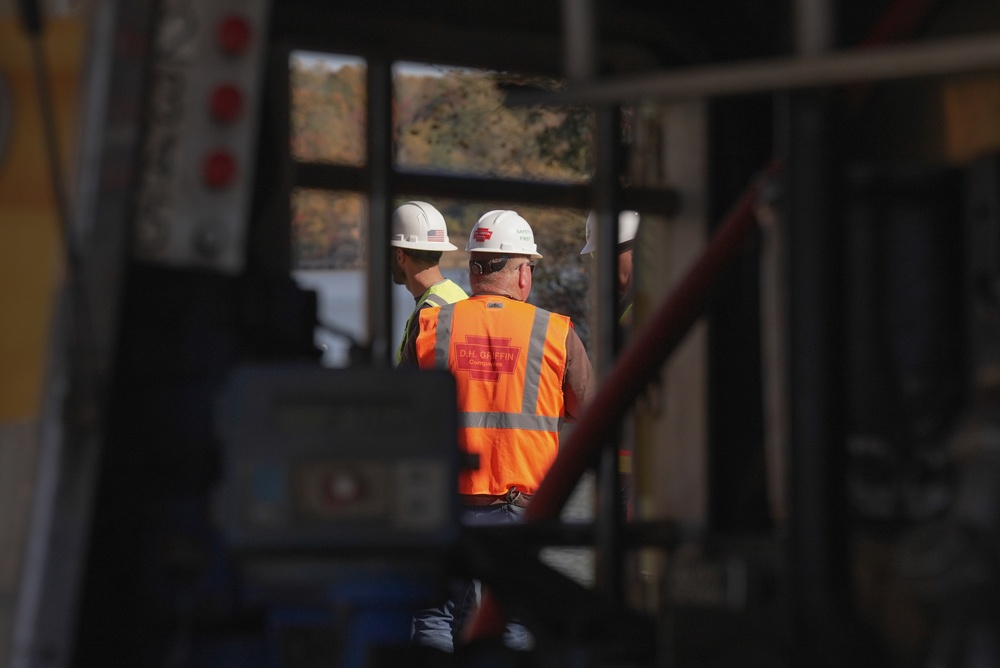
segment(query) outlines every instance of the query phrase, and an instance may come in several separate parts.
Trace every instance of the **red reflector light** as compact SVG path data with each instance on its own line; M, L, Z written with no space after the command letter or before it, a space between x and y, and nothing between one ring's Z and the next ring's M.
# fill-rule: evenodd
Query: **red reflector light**
M203 178L206 185L213 189L223 189L231 185L235 178L237 169L236 160L230 152L225 150L218 150L210 153L205 157L203 164Z
M209 104L211 116L218 122L227 123L236 120L241 114L243 107L243 96L241 91L237 86L229 84L223 84L214 88L210 96Z
M237 55L246 51L250 44L251 38L251 28L249 23L242 17L235 15L229 15L219 23L217 30L217 40L220 47L223 51L231 55Z

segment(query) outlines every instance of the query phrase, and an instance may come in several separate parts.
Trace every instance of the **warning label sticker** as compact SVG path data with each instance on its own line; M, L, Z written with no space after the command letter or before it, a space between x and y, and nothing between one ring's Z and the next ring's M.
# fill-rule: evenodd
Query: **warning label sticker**
M500 375L514 372L520 352L520 347L510 346L510 338L495 338L467 335L464 343L456 343L456 356L458 369L462 371L468 371L472 379L496 382L500 380Z

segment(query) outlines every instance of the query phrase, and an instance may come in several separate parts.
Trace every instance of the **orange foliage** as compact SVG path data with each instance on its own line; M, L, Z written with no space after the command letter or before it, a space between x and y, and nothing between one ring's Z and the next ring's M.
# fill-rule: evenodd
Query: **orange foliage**
M430 73L404 71L395 77L395 158L398 168L506 178L582 183L590 180L592 168L591 115L580 109L505 107L501 84L507 75L459 70L442 70ZM365 69L363 64L328 66L318 61L293 61L291 72L291 152L295 160L363 166L365 161ZM571 316L586 342L586 266L578 251L584 244L582 212L489 203L434 201L446 218L452 241L462 250L470 229L481 214L493 208L515 208L531 223L544 260L539 264L531 302ZM299 190L293 196L293 246L297 268L357 269L364 266L363 240L367 215L364 198L358 193ZM461 251L444 255L442 267L462 268L469 257Z

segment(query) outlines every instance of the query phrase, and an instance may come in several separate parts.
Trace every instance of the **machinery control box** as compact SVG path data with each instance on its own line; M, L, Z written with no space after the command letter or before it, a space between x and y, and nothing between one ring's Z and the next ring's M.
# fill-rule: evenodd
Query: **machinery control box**
M230 545L237 549L321 554L333 551L394 552L402 548L444 548L458 540L457 478L459 457L454 379L449 372L363 368L332 369L308 364L263 364L238 368L220 402L218 423L225 450L224 519Z

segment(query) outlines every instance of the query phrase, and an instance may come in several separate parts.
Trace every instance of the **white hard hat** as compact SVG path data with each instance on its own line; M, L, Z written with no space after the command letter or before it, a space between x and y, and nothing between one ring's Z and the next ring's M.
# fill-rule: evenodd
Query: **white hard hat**
M627 210L619 213L618 222L618 243L621 244L632 240L636 237L640 219L638 212ZM580 254L584 254L592 252L596 250L596 245L591 237L593 224L595 217L595 213L591 212L588 216L585 229L586 241L585 247L581 250Z
M536 259L543 257L538 253L531 228L527 221L515 212L508 210L493 210L483 215L472 228L466 250L473 252L490 252L528 255Z
M410 201L401 205L393 212L390 244L395 247L418 250L437 251L446 251L457 250L457 247L449 242L446 224L443 216L436 208L426 202Z

